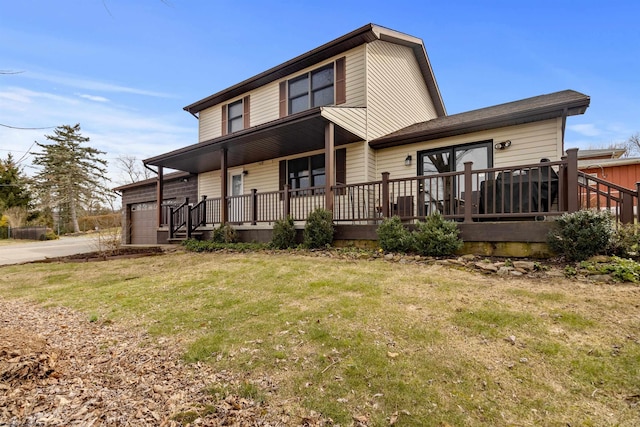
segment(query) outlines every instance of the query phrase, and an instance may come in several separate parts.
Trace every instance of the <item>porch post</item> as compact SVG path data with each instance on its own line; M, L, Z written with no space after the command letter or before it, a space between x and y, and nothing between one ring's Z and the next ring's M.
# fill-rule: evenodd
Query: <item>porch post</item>
M162 210L163 196L163 189L164 185L163 174L163 167L158 165L156 193L157 203L157 227L159 228L162 224L162 216L163 208Z
M382 214L383 218L390 218L390 209L389 184L389 180L390 172L383 172L382 175Z
M256 226L257 222L258 211L257 200L257 189L251 189L251 207L252 205L251 214L251 224Z
M333 188L335 184L334 163L335 165L335 127L334 123L330 122L325 127L325 194L326 198L325 205L326 209L333 212L334 199Z
M290 214L290 196L289 185L285 183L283 191L283 214L285 220Z
M577 160L578 150L577 148L567 149L567 174L566 178L567 188L567 212L571 213L578 211L579 207L578 174Z
M472 222L472 210L473 206L472 189L472 168L473 162L464 162L464 183L465 193L464 216L464 223Z
M221 180L220 178L221 186L221 213L220 211L221 224L226 224L228 220L228 206L227 202L228 190L227 177L228 173L227 156L227 149L223 148L221 151Z

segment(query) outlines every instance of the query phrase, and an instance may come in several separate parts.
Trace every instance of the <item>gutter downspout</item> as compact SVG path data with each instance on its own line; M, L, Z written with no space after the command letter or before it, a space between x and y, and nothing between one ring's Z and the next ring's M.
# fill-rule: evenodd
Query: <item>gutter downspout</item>
M157 227L160 228L162 224L162 212L163 190L163 166L157 166L158 170L157 171L151 168L145 163L143 162L144 167L152 172L157 175L156 196L157 194Z

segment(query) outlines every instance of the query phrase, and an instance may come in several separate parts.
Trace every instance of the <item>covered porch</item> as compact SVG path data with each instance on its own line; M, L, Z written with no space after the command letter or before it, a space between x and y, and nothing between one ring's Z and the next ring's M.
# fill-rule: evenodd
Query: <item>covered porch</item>
M246 230L269 229L275 221L289 216L302 225L311 211L318 208L331 209L338 232L338 238L353 239L375 239L375 229L383 219L396 215L409 224L438 212L448 219L459 221L464 240L515 241L544 242L551 219L567 212L593 208L611 211L619 223L632 223L638 221L638 188L631 190L580 172L577 167L577 149L569 149L566 156L559 161L487 169L474 169L471 162L465 163L464 171L397 179L384 172L378 181L349 184L339 184L301 189L292 189L287 186L281 191L262 192L252 189L248 194L213 198L204 197L198 201L187 201L179 206L162 206L159 225L172 239L179 234L189 238L197 230L207 230L226 222Z

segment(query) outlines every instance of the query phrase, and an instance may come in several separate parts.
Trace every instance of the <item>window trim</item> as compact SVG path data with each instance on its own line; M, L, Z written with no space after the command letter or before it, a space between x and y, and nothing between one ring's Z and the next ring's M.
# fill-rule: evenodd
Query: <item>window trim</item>
M227 113L227 134L233 133L238 131L244 129L244 103L242 98L238 100L230 103L226 105ZM242 128L234 131L232 129L232 123L235 121L240 121L242 124ZM233 117L231 114L231 107L240 105L239 111L241 111Z
M316 107L336 104L336 72L335 61L287 80L286 83L286 101L287 111L289 115ZM331 103L320 105L313 105L313 95L330 87L331 87L333 94ZM330 69L332 73L331 79L331 83L315 88L313 86L313 75ZM291 84L299 81L307 78L307 87L306 92L299 94L292 98L290 93ZM293 112L292 101L307 96L307 104L305 109Z
M286 183L288 184L293 196L310 195L319 195L325 193L324 184L326 181L326 170L324 166L325 158L325 154L323 153L318 154L294 158L286 160ZM300 169L294 177L291 176L293 172L290 165L295 162L299 162L304 159L306 162L306 169ZM309 185L304 187L295 187L291 184L298 179L298 181L302 178L307 178L309 182ZM322 173L315 173L313 168L314 158L317 162L321 158L322 169L321 167ZM321 176L324 177L324 183L321 185L316 185L316 179ZM298 174L306 170L308 174L304 176Z
M224 136L228 134L237 132L241 130L248 129L250 126L250 95L247 95L242 98L236 100L232 102L222 105L221 110L221 135ZM230 115L231 107L235 105L241 105L240 114L233 116ZM231 127L233 122L241 119L242 127L232 132Z
M456 150L463 149L486 147L488 156L487 159L488 168L493 168L493 139L485 140L462 144L443 147L418 151L417 154L418 159L417 170L418 176L424 176L424 170L423 168L424 164L423 157L431 153L445 152L451 155L450 159L454 159ZM453 171L446 171L449 172L458 171L454 169ZM455 161L452 166L455 168ZM442 174L447 172L438 172Z
M279 188L282 192L287 184L292 191L292 196L303 195L311 195L309 190L304 188L294 190L290 185L289 172L289 161L307 158L308 165L310 168L310 158L316 156L323 156L323 165L326 160L324 157L325 153L319 153L310 155L287 159L280 160L279 165ZM335 150L334 163L334 168L336 180L336 185L346 185L346 148L339 148ZM315 189L312 194L324 194L325 185L321 189ZM327 179L325 169L325 184Z

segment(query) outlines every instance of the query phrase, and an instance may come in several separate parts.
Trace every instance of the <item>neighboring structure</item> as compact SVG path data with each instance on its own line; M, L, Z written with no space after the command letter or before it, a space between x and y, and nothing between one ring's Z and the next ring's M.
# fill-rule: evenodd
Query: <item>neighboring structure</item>
M613 149L581 150L578 156L578 168L589 175L597 177L626 188L633 190L637 190L637 184L640 180L640 158L626 157L621 157L627 152L624 148Z
M589 96L569 90L448 116L428 57L421 39L370 23L350 33L184 108L198 119L199 131L198 143L144 160L145 165L158 167L157 199L166 199L169 188L162 174L165 168L179 170L197 176L197 199L208 198L202 209L202 225L207 227L226 222L237 224L270 224L287 213L302 221L311 209L319 206L333 210L336 220L360 223L396 212L410 218L421 217L437 209L446 214L461 214L465 195L462 180L450 185L444 179L431 183L420 182L410 195L397 189L389 195L376 190L352 185L380 180L384 173L392 179L409 179L420 176L462 171L465 162L473 161L473 169L508 167L513 165L538 163L542 158L559 162L564 152L564 134L567 117L585 112L590 102ZM481 182L479 177L472 185L473 213L478 213L478 193ZM450 193L457 186L455 207L438 192ZM166 223L161 213L157 210L155 228L164 231Z

